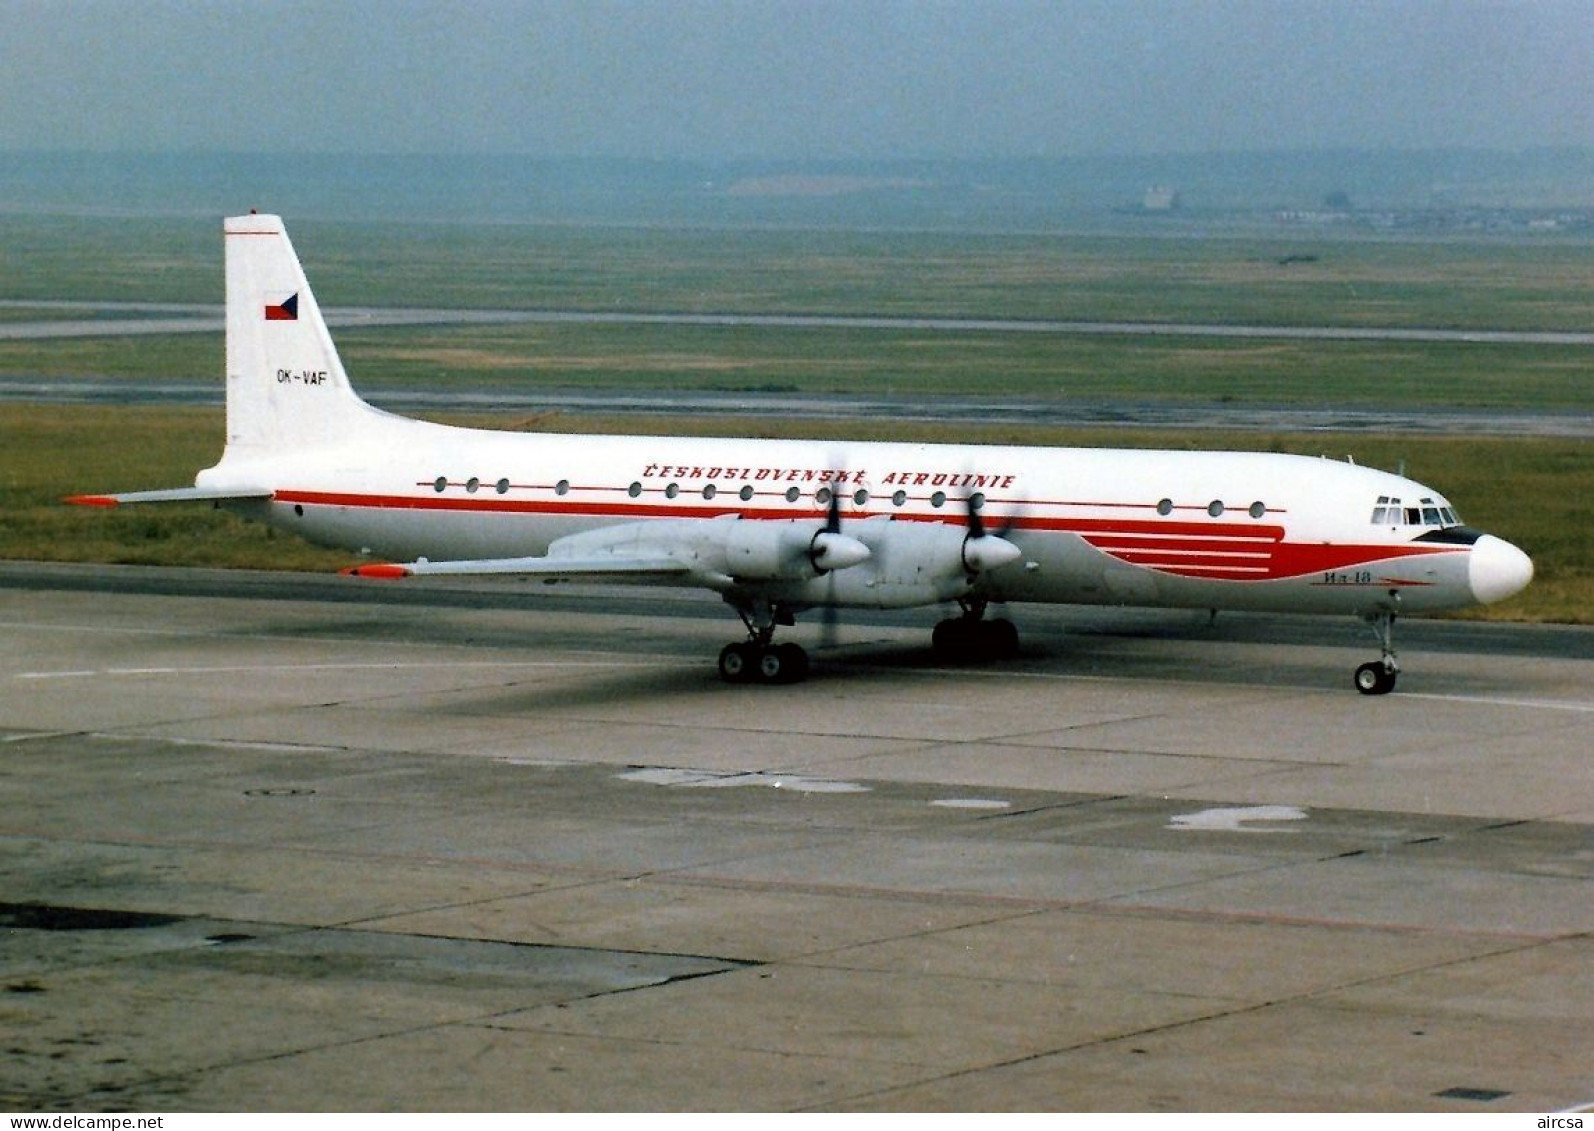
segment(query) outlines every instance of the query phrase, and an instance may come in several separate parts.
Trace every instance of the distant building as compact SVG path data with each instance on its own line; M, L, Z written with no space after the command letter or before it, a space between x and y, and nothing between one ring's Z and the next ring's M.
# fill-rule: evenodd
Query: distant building
M1149 212L1165 212L1177 210L1180 206L1180 195L1175 189L1165 186L1153 186L1146 190L1143 197L1142 206L1143 210Z

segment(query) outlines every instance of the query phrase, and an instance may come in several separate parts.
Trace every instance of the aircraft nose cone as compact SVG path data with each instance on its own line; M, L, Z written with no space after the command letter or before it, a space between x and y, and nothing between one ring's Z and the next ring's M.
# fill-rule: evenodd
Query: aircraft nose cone
M1469 585L1476 599L1482 604L1491 604L1511 597L1526 587L1533 577L1534 567L1529 556L1513 544L1492 535L1482 535L1472 549L1469 562Z

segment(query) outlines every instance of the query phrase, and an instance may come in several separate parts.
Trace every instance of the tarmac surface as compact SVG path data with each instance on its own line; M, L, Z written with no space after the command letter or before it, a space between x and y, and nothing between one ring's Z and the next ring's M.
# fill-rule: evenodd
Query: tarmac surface
M701 596L486 582L414 582L4 563L0 585L0 1107L16 1110L1300 1110L1545 1111L1584 1108L1594 1090L1594 630L1402 621L1400 689L1383 699L1355 694L1350 671L1377 648L1356 622L1015 606L1025 645L1015 662L969 667L936 664L927 645L935 612L848 622L833 648L802 624L791 635L814 649L814 678L786 689L721 685L712 661L735 619Z

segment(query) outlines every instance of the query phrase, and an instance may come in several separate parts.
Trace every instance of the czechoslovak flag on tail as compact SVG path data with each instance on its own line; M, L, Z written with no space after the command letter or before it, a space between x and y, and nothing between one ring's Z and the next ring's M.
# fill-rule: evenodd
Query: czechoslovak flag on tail
M267 304L265 308L265 321L296 321L298 310L298 296L296 292L281 303L276 305Z

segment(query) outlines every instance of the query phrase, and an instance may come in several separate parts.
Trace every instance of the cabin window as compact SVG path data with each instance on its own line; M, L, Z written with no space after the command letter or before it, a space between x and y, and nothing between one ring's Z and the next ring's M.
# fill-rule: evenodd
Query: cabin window
M754 491L751 485L744 485L739 492L739 498L745 502L750 501L754 495Z
M480 479L476 477L471 477L467 482L466 487L467 493L475 493L479 490L480 484Z
M869 492L865 489L858 489L853 496L853 501L856 506L863 506L869 501Z
M640 497L643 491L643 485L639 482L633 481L628 488L628 493L630 497L635 498Z
M495 489L498 494L502 495L508 492L510 485L510 481L506 478L500 478L495 485Z
M906 504L907 498L907 494L905 490L899 489L892 495L892 502L894 506L900 507Z
M679 495L680 488L677 483L671 483L666 486L664 493L667 499L674 499Z
M1156 508L1158 515L1167 516L1171 514L1174 508L1174 504L1170 498L1163 498L1158 503Z
M971 511L977 512L983 509L986 501L986 498L982 492L976 492L968 498L968 506Z
M800 497L800 490L796 487L789 487L785 494L786 502L793 503L797 502Z
M1261 501L1255 501L1251 505L1248 511L1251 518L1259 520L1266 514L1267 508L1265 504Z
M936 491L931 497L930 501L933 507L939 508L944 506L947 497L944 491Z
M714 498L717 493L717 488L713 483L705 485L702 489L702 497L706 500L710 500Z
M1225 508L1224 503L1220 500L1214 500L1207 506L1207 512L1212 518L1217 518L1223 515Z
M448 483L447 478L443 476L439 476L433 483L434 490L438 493L442 493L446 490Z
M555 491L556 495L562 496L568 493L570 486L568 479L561 479L555 486Z
M814 497L816 502L822 506L827 506L830 502L832 498L832 491L826 487L821 487L815 493Z

